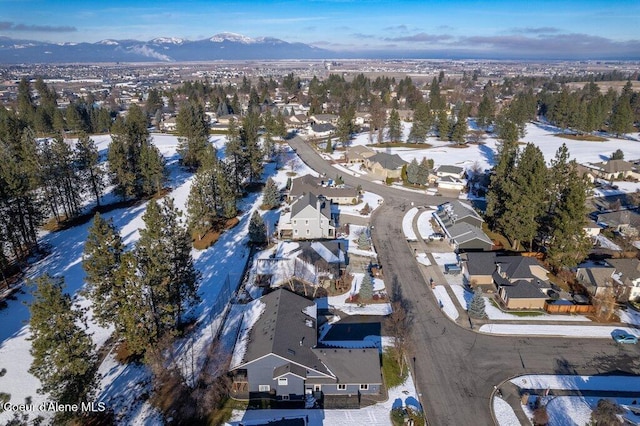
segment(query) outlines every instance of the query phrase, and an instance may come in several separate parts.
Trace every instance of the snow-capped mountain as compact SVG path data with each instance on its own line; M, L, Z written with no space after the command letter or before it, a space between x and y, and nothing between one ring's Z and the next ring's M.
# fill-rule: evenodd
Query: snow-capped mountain
M106 62L197 61L220 60L269 59L319 59L336 56L333 52L301 43L291 43L271 37L250 38L239 34L224 32L205 39L192 41L174 37L158 37L148 41L105 39L95 43L52 43L24 40L15 40L5 37L0 37L0 63L54 63L77 62Z

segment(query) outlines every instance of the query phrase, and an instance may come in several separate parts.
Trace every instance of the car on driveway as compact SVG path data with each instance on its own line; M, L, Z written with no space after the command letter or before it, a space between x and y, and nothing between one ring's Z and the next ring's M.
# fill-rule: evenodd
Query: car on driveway
M635 336L625 332L621 332L619 333L618 333L613 336L614 340L618 343L627 344L637 344L638 342L638 337Z
M437 240L440 241L444 241L445 237L445 235L441 233L433 233L428 236L428 239L431 241Z

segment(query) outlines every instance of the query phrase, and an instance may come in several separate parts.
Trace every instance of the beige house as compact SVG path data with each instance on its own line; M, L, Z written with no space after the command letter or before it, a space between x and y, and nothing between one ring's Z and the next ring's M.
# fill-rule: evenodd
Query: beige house
M590 168L597 177L610 181L619 180L627 178L640 179L640 171L636 165L624 160L610 160L605 162L591 163L587 163L586 167Z
M282 214L278 226L278 234L280 238L285 239L299 240L328 239L334 239L336 236L335 228L336 224L331 209L331 201L321 197L317 197L310 193L306 193L298 198L292 203L289 211Z
M398 154L376 153L376 154L365 159L364 163L366 168L370 171L371 174L382 179L392 178L393 179L401 179L402 167L407 164Z
M357 145L347 149L345 152L344 159L345 163L351 164L364 163L366 159L376 154L375 151L363 145Z

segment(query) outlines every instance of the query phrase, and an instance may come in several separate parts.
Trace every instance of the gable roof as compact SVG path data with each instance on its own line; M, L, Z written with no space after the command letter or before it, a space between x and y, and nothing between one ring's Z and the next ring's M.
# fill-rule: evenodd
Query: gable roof
M635 165L634 164L624 160L608 160L610 161L595 163L591 163L592 167L605 173L618 173L628 171L635 169Z
M500 287L504 290L506 294L508 299L546 299L549 297L543 293L538 287L531 283L527 281L523 280L519 280L514 283L510 285L504 285Z
M363 156L363 154L370 154L370 156L375 155L376 152L366 146L362 145L356 145L347 149L346 154L348 156L354 156L356 155Z
M332 124L328 123L323 123L319 124L316 123L312 124L311 128L314 132L319 133L330 132L335 130L335 128Z
M378 348L352 349L317 348L313 350L322 363L328 367L328 368L338 380L338 383L345 384L382 384L382 378L380 369L379 352ZM374 366L378 368L371 368Z
M640 227L640 214L635 210L620 210L618 211L610 212L598 214L597 218L597 222L609 227L617 227L621 225L630 225L634 227Z
M311 349L317 345L316 317L315 317L316 307L315 303L285 289L280 289L266 295L259 299L265 306L264 310L249 332L247 347L241 364L234 367L237 368L270 354L274 354L293 363L329 376L331 374Z
M382 152L379 152L367 159L372 163L377 163L385 169L390 170L396 170L400 168L408 163L401 158L398 154L393 154L393 155Z
M349 187L323 186L324 181L321 177L320 179L308 174L292 180L291 184L291 188L289 192L289 196L293 197L301 195L307 192L310 192L316 196L335 197L357 197L358 193L357 188Z
M492 240L479 228L468 223L464 222L460 222L455 224L449 228L447 230L452 239L459 245L466 243L473 240L477 240L486 243L490 246L494 245L493 244Z
M295 200L293 202L291 206L291 217L293 218L299 214L302 210L308 206L312 206L316 211L319 204L320 208L320 213L326 218L330 220L331 218L331 202L327 200L323 197L319 197L309 192L305 193Z
M630 284L630 281L640 278L640 261L636 258L632 258L630 259L607 259L606 262L610 265L615 268L617 273L621 276L619 276L621 282L626 285Z
M435 213L439 218L443 225L448 228L462 219L466 217L471 217L482 222L485 222L474 209L469 205L458 200L452 200L452 201L444 203L438 206L438 208Z
M437 168L436 173L445 173L456 174L460 174L464 172L464 168L458 166L450 165L441 165Z
M578 268L577 274L578 278L582 278L581 281L582 284L587 285L601 287L612 286L612 276L615 272L615 268L611 267L601 267L594 267ZM584 274L580 274L580 271L584 271Z
M512 280L537 280L538 278L532 272L531 267L538 267L546 271L542 265L533 257L499 255L494 252L475 252L466 254L467 260L467 270L470 275L493 275L499 267L501 272L505 274L507 281ZM501 280L495 279L496 283L501 284ZM499 277L501 275L495 274Z

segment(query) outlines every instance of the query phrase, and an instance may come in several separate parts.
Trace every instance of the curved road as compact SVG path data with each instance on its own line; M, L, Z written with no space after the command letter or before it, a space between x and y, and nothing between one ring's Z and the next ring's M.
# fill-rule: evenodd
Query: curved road
M385 269L385 280L389 291L399 291L407 306L410 317L412 343L415 360L412 364L429 425L489 425L493 423L490 412L490 398L494 386L511 377L523 374L576 374L591 375L626 372L640 374L640 356L634 345L616 345L609 339L551 338L536 337L496 336L477 333L463 328L450 321L439 308L433 293L429 290L403 234L401 224L405 209L412 201L417 205L434 205L446 202L446 198L404 191L378 184L346 174L342 174L345 183L354 186L360 185L365 190L377 193L384 198L384 204L375 210L372 220L372 237L381 263ZM340 172L323 159L300 137L288 141L306 164L318 172L332 176Z

